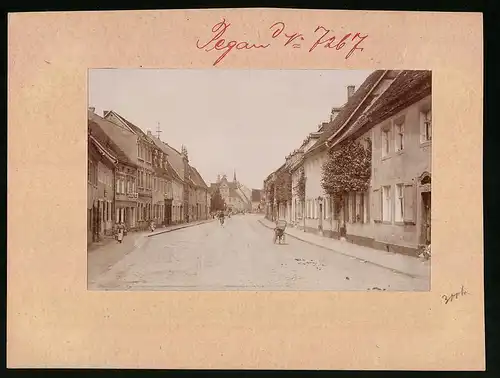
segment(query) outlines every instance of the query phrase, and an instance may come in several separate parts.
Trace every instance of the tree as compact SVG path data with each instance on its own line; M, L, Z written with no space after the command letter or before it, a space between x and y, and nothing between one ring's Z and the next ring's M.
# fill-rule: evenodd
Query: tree
M221 195L219 188L217 188L214 193L211 199L210 209L212 212L217 211L224 210L226 205L224 200Z
M348 140L338 148L329 152L329 156L322 168L322 179L321 183L324 190L333 197L334 203L340 203L344 195L350 192L364 192L369 188L371 173L371 143L368 139L368 148L365 149L360 143L356 141Z
M275 184L276 188L276 199L277 203L284 203L292 199L292 181L290 172L285 169L278 173Z
M274 204L275 187L274 183L270 183L268 186L267 191L267 196L266 196L268 201L271 206Z
M300 175L297 184L294 188L295 191L298 196L300 201L305 201L305 196L306 182L305 175L303 167L300 172Z

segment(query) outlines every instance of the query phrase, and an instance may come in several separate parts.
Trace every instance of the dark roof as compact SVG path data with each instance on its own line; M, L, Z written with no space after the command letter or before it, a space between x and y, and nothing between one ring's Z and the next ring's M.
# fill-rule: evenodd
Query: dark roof
M170 148L169 147L166 143L162 142L161 140L154 136L151 135L147 137L153 142L155 146L163 152L163 153L167 155L167 167L166 169L171 176L181 181L183 181L182 177L176 171L172 165L171 160L175 160L176 158L171 159L172 151L176 151Z
M117 116L133 130L138 134L144 137L148 136L142 131L142 129L135 125L131 122L126 119L122 116L114 111L111 111Z
M259 189L252 189L252 202L260 202L261 200L261 190Z
M190 166L190 167L192 171L192 176L193 180L196 185L206 189L208 188L205 182L199 173L194 167Z
M338 131L349 118L353 112L355 112L358 107L366 96L379 80L385 72L384 70L377 70L370 74L359 88L354 93L342 107L339 114L323 128L323 132L316 143L313 146L306 154L308 154L325 144L325 143L334 133ZM362 109L357 110L362 112Z
M137 166L134 154L135 154L135 148L132 153L130 146L136 146L136 136L132 133L117 126L113 123L99 116L91 111L88 111L88 128L92 135L106 148L112 151L119 161L133 166Z
M410 104L414 103L431 94L432 76L431 71L415 70L405 70L399 74L388 88L374 103L371 108L354 123L349 131L340 141L357 132L366 125L374 125L383 121L405 108Z
M96 150L106 163L109 167L113 167L117 162L117 159L113 151L105 147L99 142L95 136L91 135L88 136L88 141L89 145L93 145Z
M165 148L167 152L168 157L167 158L179 177L183 178L184 176L184 162L181 153L169 145L167 143L163 142Z

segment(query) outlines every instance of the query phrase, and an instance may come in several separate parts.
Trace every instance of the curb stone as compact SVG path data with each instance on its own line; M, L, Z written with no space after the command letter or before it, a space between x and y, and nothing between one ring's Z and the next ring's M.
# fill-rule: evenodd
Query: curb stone
M367 263L389 270L395 273L401 274L413 278L426 278L426 276L423 276L409 273L376 263L359 257L344 253L319 244L317 244L308 240L303 239L297 236L291 234L287 232L285 232L286 235L303 242L321 248L349 257L353 259L359 260L360 262ZM261 220L258 221L265 227L271 229L274 228L266 224Z

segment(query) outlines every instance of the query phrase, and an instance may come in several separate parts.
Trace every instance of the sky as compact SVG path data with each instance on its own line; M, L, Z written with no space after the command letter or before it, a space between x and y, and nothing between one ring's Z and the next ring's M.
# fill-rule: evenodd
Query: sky
M160 138L179 151L183 144L187 147L190 163L199 171L206 183L215 182L218 174L225 174L231 180L235 170L238 181L250 188L262 188L264 179L284 163L285 156L300 146L305 137L316 130L321 122L328 121L332 107L342 106L347 100L347 85L355 85L357 89L372 71L336 70L237 70L209 69L203 70L157 69L89 69L89 107L95 107L96 113L102 116L104 110L113 110L144 130L150 130L155 136L158 125L161 131Z

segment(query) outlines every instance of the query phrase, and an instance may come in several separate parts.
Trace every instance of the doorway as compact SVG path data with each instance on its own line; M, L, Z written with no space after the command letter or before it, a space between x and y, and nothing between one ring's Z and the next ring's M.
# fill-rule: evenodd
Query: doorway
M92 211L92 229L93 241L98 243L99 239L99 230L100 226L99 217L99 208L98 206L94 204Z
M422 244L427 245L431 244L431 191L427 192L422 192L422 223L421 221L422 229L421 234Z
M170 225L172 222L172 201L170 200L165 200L165 214L164 216L166 225Z

